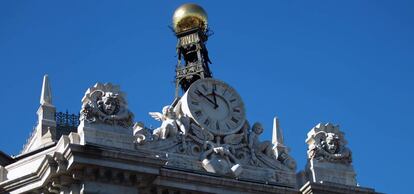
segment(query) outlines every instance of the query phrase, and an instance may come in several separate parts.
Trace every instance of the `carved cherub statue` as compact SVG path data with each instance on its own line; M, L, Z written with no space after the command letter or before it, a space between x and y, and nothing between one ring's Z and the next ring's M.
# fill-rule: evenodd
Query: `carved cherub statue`
M260 142L259 137L263 132L264 130L262 124L258 122L257 122L253 124L251 132L250 131L249 136L248 138L249 142L248 146L251 152L253 162L257 162L257 158L256 155L257 153L261 153L265 155L270 157L274 157L272 146L271 142L269 141Z
M162 113L156 112L150 112L149 114L155 119L162 122L161 126L157 128L153 131L154 138L157 139L166 139L166 138L174 136L180 131L185 134L185 127L180 120L175 112L173 107L169 106L165 106L162 110Z
M320 142L311 147L311 148L308 152L310 158L315 158L318 160L327 160L333 162L339 162L350 163L352 160L351 155L351 151L343 145L341 140L339 136L338 135L334 133L318 132L317 136L315 137L320 137Z

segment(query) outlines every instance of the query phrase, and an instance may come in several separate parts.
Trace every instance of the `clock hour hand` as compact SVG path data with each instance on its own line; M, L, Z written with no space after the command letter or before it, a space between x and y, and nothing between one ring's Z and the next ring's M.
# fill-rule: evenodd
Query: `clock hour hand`
M206 99L216 107L216 105L214 101L213 101L198 90L196 90L195 93L199 95L200 96L201 96Z

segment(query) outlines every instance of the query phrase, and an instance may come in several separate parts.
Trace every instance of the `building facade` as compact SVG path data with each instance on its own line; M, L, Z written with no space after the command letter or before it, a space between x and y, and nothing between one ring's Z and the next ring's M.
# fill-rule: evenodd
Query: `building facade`
M163 107L160 112L149 112L150 116L159 121L161 125L155 129L148 128L144 123L134 121L134 115L128 108L128 101L118 85L98 83L86 90L79 115L57 112L52 100L51 86L48 76L44 77L38 113L38 122L20 155L12 157L0 152L0 193L57 193L61 194L160 193L284 193L376 193L374 189L360 187L355 179L356 173L352 166L352 153L339 126L331 124L319 124L310 130L306 142L308 146L308 161L304 171L297 172L296 162L289 154L289 147L284 144L283 137L278 118L274 118L272 141L259 141L264 129L259 122L250 123L246 117L243 101L237 91L224 81L214 78L209 67L210 61L205 44L210 34L207 22L207 14L200 6L193 4L185 4L176 10L173 17L173 26L177 39L176 93L174 102Z

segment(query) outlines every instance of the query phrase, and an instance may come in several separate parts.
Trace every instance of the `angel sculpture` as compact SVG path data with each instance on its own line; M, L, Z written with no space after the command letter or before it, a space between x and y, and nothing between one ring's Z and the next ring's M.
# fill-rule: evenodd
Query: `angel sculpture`
M166 139L169 137L175 136L180 131L185 134L185 128L181 121L179 119L173 107L169 106L165 106L162 110L162 113L156 112L152 112L148 113L156 120L162 122L161 126L157 128L153 131L154 138L155 140L160 139Z

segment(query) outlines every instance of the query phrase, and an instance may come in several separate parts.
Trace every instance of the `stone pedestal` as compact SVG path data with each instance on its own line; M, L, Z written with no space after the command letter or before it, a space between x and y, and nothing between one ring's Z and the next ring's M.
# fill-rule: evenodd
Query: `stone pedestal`
M340 184L356 186L357 185L356 178L356 174L351 164L336 163L332 163L324 161L319 161L315 159L310 159L306 167L306 176L308 181L320 183L328 182Z
M125 128L118 126L114 126L102 124L91 124L87 122L82 121L78 127L78 132L80 136L80 145L98 145L102 146L115 147L117 148L133 150L134 146L133 141L134 141L133 132L131 128Z
M320 123L310 130L306 142L308 145L308 162L305 171L305 180L317 183L324 183L326 182L339 184L353 186L357 185L355 172L352 165L352 151L346 146L347 142L344 137L344 133L339 130L339 126L328 123L324 125Z

